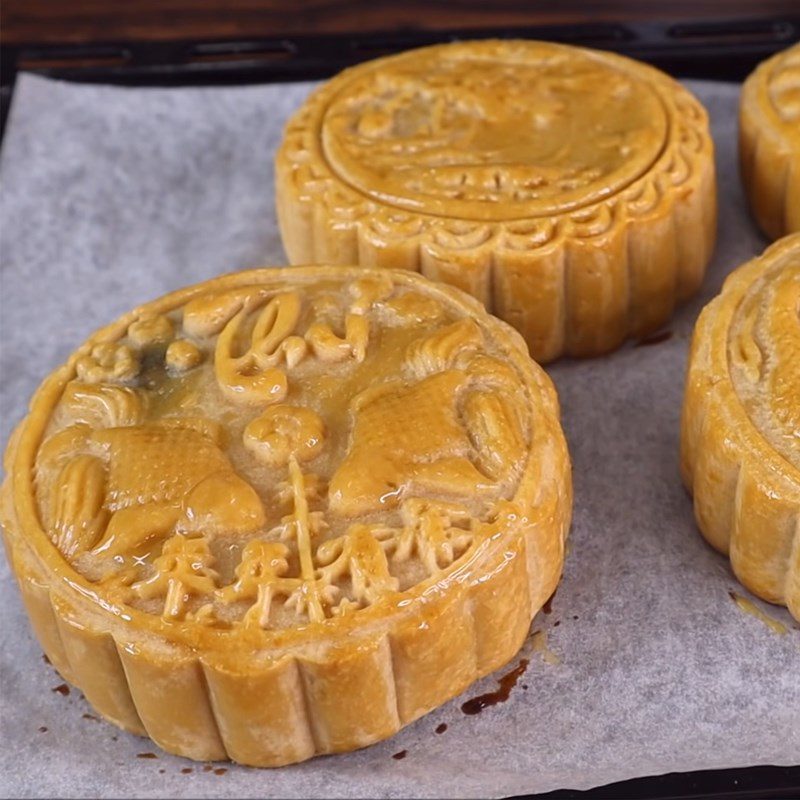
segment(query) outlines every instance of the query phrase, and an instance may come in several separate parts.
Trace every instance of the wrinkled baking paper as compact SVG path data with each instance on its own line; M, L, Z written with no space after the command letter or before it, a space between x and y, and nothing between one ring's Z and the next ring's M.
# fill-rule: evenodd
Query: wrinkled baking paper
M326 757L268 772L219 763L212 769L162 753L155 745L97 720L78 692L50 691L63 682L42 659L5 560L0 557L0 685L2 693L0 795L33 797L480 797L586 788L639 776L676 771L800 762L800 630L784 610L757 603L790 630L781 636L731 601L729 590L740 591L725 559L706 546L693 525L691 505L678 477L679 414L688 341L695 317L733 267L762 250L765 243L748 216L738 178L735 149L738 85L688 82L711 112L719 166L720 232L716 255L700 295L680 310L670 324L671 338L654 346L626 347L604 359L559 362L548 369L558 387L574 467L575 513L565 574L549 615L539 614L531 630L544 631L519 654L531 662L507 701L469 717L460 710L465 700L497 688L497 678L515 666L518 660L387 741L349 755ZM136 89L67 84L24 75L19 79L2 153L2 267L0 339L3 444L39 381L93 330L140 302L224 271L285 262L275 221L272 159L285 120L309 92L311 84L226 88Z

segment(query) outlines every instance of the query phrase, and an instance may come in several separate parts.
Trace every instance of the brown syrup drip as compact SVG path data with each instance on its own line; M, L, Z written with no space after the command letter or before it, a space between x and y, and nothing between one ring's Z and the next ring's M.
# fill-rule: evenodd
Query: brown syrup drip
M157 759L158 757L156 753L150 752L146 752L142 753L138 753L136 757L140 759Z
M45 664L52 667L52 663L46 654L42 654L42 659Z
M70 688L67 684L63 683L51 689L52 692L61 694L63 696L68 696L70 693Z
M181 774L185 774L184 775L193 773L193 769L189 767L186 767L181 769Z
M560 620L558 620L554 622L553 626L554 628L558 627L561 623L560 624Z
M435 732L437 734L442 734L448 729L448 725L445 723L441 723L436 727Z
M163 768L161 768L158 770L159 774L165 774L166 770Z
M407 750L403 750L396 753L391 757L396 760L401 760L405 758L407 754Z
M228 769L223 767L219 767L221 768L216 768L212 771L215 775L220 776L226 774L228 771Z
M45 726L42 726L37 730L41 733L46 733L48 730L49 729Z
M545 602L542 607L542 611L543 611L545 615L549 615L552 611L552 604L555 598L557 589Z
M83 719L99 722L100 721L99 717L89 713L84 713L82 716Z
M672 338L673 332L668 330L654 333L644 337L636 342L635 347L650 346L659 344L667 341Z
M522 659L518 665L508 673L499 679L500 688L496 691L480 695L465 702L461 707L463 713L469 715L473 715L481 712L484 708L495 705L501 702L505 702L509 697L512 689L516 686L517 682L528 666L528 659Z

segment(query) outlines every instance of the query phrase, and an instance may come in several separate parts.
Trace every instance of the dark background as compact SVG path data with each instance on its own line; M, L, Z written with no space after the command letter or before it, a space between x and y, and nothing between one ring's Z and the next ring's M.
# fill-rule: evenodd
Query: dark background
M532 2L518 0L326 0L4 0L0 12L0 42L6 44L80 43L110 41L276 37L318 34L351 33L421 29L524 27L532 25L616 21L770 18L800 14L799 0L555 0Z

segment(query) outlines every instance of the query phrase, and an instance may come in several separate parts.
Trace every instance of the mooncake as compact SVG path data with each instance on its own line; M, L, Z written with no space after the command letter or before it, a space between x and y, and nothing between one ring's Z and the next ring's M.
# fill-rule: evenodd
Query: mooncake
M791 232L800 231L800 43L761 63L744 83L740 105L740 162L742 178L752 211L758 224L768 237L775 239Z
M682 421L682 468L685 484L693 495L695 515L700 531L712 546L729 556L734 573L745 587L762 599L787 606L791 614L800 621L800 233L779 240L761 256L740 267L728 277L720 294L704 309L698 321L691 346Z
M545 373L528 358L520 336L463 293L404 271L313 267L256 270L224 276L145 304L95 334L41 384L7 448L1 508L7 552L33 628L49 660L108 721L150 738L167 751L200 760L229 758L248 765L278 766L381 741L513 658L528 634L530 621L558 585L571 513L571 476L555 390Z
M640 337L665 323L676 304L697 290L716 239L716 193L713 151L705 109L688 91L661 71L618 55L535 41L473 41L429 47L369 62L346 70L314 92L288 123L276 160L276 203L284 247L291 263L324 262L409 269L467 291L523 335L535 360L543 363L562 355L593 356L614 349L627 337Z

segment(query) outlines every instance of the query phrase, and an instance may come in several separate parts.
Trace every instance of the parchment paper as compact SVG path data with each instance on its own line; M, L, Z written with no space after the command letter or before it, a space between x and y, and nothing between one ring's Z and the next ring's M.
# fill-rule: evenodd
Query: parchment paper
M700 307L717 292L726 273L766 245L746 213L735 162L735 119L738 85L690 83L710 110L718 152L721 215L718 250L700 295L675 315L669 341L649 347L627 346L605 359L560 362L549 368L559 390L574 468L575 514L565 575L549 615L539 614L532 629L547 631L549 647L562 663L551 664L526 644L530 665L508 701L468 717L459 709L464 700L497 687L496 674L385 742L359 752L266 772L225 765L222 775L161 752L153 744L86 716L92 712L76 690L67 697L50 690L62 681L42 660L8 567L0 557L0 662L2 694L1 795L8 796L332 797L498 796L594 786L647 774L767 764L790 765L800 762L800 630L784 610L758 604L791 629L782 637L736 606L727 593L738 588L726 561L704 544L693 524L691 505L678 477L678 425L688 338ZM3 444L41 378L97 327L135 305L177 287L234 269L285 262L274 218L272 157L285 119L310 90L310 84L206 89L131 89L70 85L22 75L17 89L2 154L1 436Z

